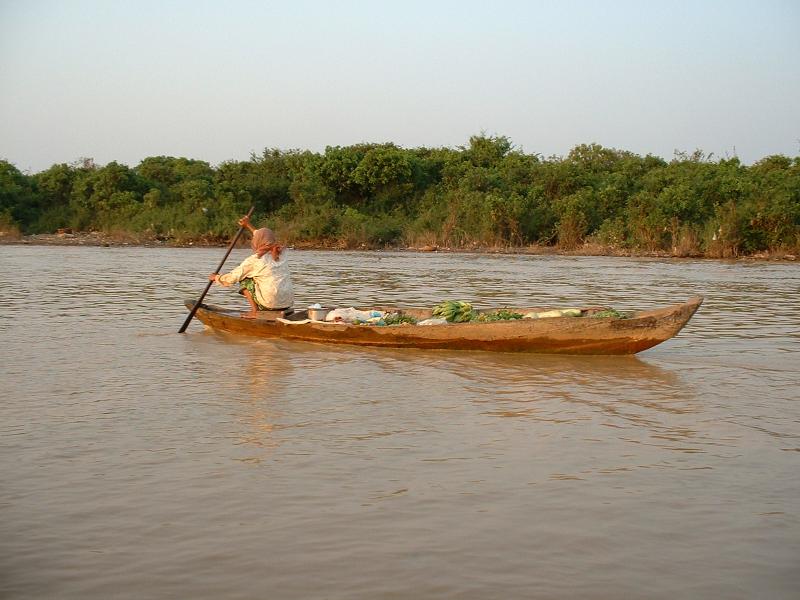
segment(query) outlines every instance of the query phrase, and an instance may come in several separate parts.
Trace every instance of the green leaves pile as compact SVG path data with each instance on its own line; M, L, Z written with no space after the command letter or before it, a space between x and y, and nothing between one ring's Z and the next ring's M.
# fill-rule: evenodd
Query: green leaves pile
M382 320L384 325L414 324L417 324L417 319L411 316L398 313L393 313L385 316Z
M447 300L434 307L432 314L433 317L443 318L452 323L475 322L493 322L522 319L524 315L507 309L502 309L489 313L478 313L469 302Z
M478 315L476 320L480 322L490 322L523 319L523 314L504 309L501 309L491 313L482 313Z
M623 318L621 319L627 318L625 315L613 309L605 309L607 310L600 311L591 315L592 318Z

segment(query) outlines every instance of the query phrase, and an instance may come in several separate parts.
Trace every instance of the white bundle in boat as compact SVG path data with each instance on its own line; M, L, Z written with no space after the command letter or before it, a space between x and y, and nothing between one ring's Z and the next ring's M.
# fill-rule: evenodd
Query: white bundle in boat
M557 309L548 311L527 313L523 315L523 319L551 318L562 317L580 317L583 312L579 309L574 309Z

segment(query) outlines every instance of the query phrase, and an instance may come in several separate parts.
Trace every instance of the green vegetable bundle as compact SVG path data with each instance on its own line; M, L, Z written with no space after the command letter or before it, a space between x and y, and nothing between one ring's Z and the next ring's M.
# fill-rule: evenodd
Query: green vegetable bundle
M413 316L397 313L393 313L384 317L383 324L389 326L387 325L410 324L416 324L417 320Z
M505 309L501 309L491 313L482 313L477 316L477 321L484 322L493 322L498 321L522 319L524 315Z
M443 318L449 322L459 323L471 321L475 318L476 314L471 304L466 302L448 300L441 303L434 307L432 314L433 317Z
M594 318L626 318L626 316L619 312L613 309L607 309L595 313L591 315Z

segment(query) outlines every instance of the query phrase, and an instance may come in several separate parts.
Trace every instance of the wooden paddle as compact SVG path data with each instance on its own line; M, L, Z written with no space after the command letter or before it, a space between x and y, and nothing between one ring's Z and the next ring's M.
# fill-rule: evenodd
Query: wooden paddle
M178 331L178 333L184 333L195 314L214 282L209 280L199 299L194 305L182 326ZM215 273L219 273L232 250L238 241L245 228L246 227L242 226L230 243L224 256L214 272ZM255 207L252 205L246 216L249 218L252 214Z

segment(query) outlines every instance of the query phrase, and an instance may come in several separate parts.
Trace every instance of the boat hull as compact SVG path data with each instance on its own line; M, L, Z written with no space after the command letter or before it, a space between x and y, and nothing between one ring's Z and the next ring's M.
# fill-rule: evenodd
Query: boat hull
M424 326L413 325L375 326L314 322L291 324L276 320L242 318L240 312L202 304L194 315L208 327L238 335L285 339L312 342L380 347L471 350L589 355L622 355L638 353L674 337L686 324L702 303L702 297L695 297L686 302L661 309L635 312L630 318L564 317ZM190 309L195 305L190 299L185 305Z

